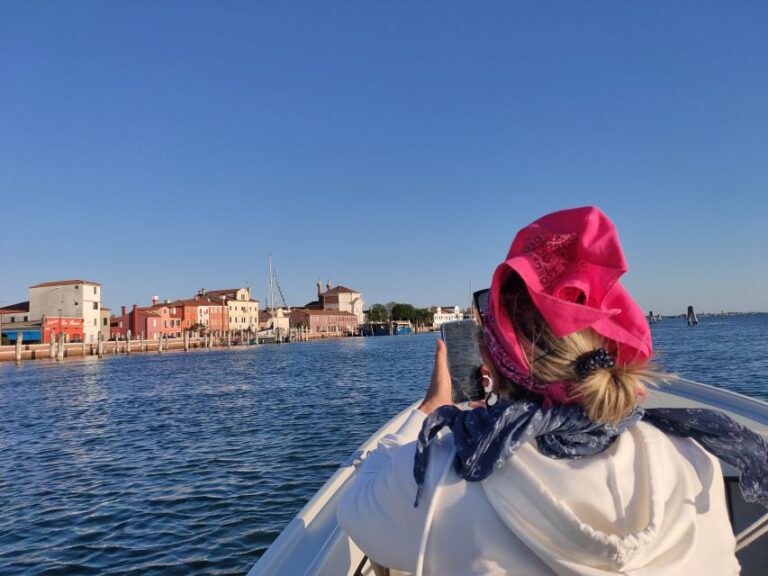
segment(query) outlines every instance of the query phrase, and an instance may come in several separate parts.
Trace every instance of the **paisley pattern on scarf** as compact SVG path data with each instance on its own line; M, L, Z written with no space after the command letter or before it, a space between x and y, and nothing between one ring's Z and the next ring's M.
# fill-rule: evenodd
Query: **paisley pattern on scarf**
M740 470L740 487L746 502L758 502L768 508L768 446L763 438L719 411L706 409L636 409L616 425L592 422L581 407L574 405L556 405L546 408L530 400L516 401L501 400L491 408L481 407L464 411L452 406L444 406L432 412L425 420L417 442L414 463L414 478L418 487L414 506L419 505L428 463L430 446L439 431L447 426L453 433L456 452L454 467L459 476L470 482L485 480L525 443L535 439L540 452L552 458L578 459L597 454L608 448L618 436L642 419L667 433L695 439L708 451Z

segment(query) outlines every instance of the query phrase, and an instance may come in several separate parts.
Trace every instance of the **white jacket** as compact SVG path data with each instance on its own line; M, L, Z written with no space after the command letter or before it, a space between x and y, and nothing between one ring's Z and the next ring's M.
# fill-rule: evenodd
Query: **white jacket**
M415 440L426 415L415 409L396 434L385 437L357 472L357 478L339 504L338 519L343 528L370 558L382 565L405 572L415 572L422 562L424 574L453 575L496 574L535 575L597 575L615 574L664 576L739 574L740 568L734 552L735 541L728 517L719 462L694 441L668 436L654 427L641 422L618 438L610 448L594 457L577 460L555 460L540 454L533 443L524 446L484 482L468 483L457 476L451 465L454 453L451 433L443 435L431 450L422 502L415 508L416 485L413 476Z

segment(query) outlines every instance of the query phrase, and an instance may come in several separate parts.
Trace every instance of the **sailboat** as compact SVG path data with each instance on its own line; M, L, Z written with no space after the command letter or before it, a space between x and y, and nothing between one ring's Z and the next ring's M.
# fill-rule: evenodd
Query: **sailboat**
M277 279L273 266L271 254L268 257L268 270L269 284L267 302L267 310L269 317L268 326L258 332L258 338L260 342L280 342L288 339L290 335L289 316L290 310L287 305L283 294ZM275 306L278 293L283 305L284 306L280 307Z

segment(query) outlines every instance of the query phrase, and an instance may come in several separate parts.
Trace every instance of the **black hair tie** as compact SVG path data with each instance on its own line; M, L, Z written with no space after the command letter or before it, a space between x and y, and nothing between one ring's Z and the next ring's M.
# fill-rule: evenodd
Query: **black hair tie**
M575 370L579 381L587 378L598 369L607 369L615 367L615 358L605 348L600 348L580 355L575 362Z

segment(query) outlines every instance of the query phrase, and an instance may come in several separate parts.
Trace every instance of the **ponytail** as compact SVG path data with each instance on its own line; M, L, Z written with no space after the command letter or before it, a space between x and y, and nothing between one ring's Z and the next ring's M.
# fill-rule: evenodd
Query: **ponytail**
M615 344L588 328L559 338L554 336L549 327L531 301L526 290L512 292L507 299L507 311L515 327L517 339L524 353L531 376L539 382L572 382L572 399L582 406L592 421L607 423L616 423L631 412L646 395L646 386L671 377L648 363L615 366ZM502 395L514 395L514 384L508 383L507 390L502 390Z

